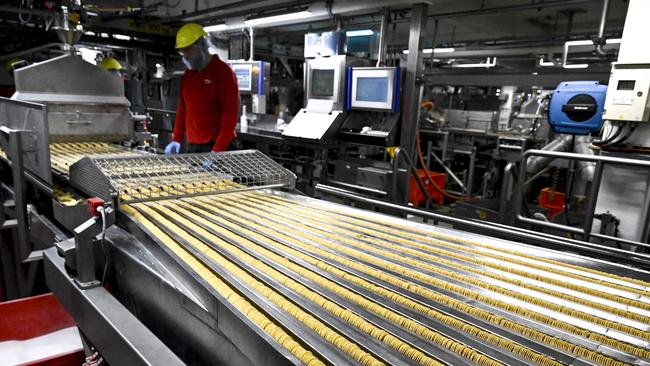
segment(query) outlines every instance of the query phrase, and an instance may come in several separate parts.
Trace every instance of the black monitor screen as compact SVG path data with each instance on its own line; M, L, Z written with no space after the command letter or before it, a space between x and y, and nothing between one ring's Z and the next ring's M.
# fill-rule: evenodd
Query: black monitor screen
M324 70L314 69L312 71L311 83L312 81L311 90L311 94L315 96L333 96L334 92L334 74L335 70L331 69Z

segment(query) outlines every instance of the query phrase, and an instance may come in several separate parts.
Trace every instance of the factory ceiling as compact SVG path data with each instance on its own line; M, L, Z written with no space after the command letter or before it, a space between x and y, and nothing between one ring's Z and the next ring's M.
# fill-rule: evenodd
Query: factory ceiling
M116 47L142 47L157 51L171 51L173 36L177 27L187 21L195 21L204 25L227 24L231 27L222 32L223 36L242 34L240 26L247 17L291 10L298 8L312 10L312 17L292 21L288 24L280 23L256 30L257 47L270 48L271 43L301 47L304 33L311 31L327 31L337 29L369 29L378 30L382 9L390 9L389 43L387 49L397 52L407 46L412 1L393 1L375 0L343 1L229 0L162 1L148 0L81 1L83 8L82 22L85 33L80 42L112 45ZM603 0L434 0L430 2L427 32L423 35L425 47L452 47L464 52L453 57L481 57L490 52L507 56L502 50L520 49L514 56L534 59L545 53L552 57L560 57L557 52L568 39L596 39L603 6ZM60 5L66 5L67 1L11 0L0 6L0 56L56 42L56 35L45 31L51 27L54 10ZM611 0L605 28L605 38L620 38L627 8L627 0ZM590 48L577 55L592 62L610 63L611 58L601 57ZM133 37L129 40L114 37L115 34Z

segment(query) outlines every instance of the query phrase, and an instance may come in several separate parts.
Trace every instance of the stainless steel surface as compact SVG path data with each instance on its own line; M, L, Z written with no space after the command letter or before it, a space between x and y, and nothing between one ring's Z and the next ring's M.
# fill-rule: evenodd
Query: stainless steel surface
M618 236L629 241L647 243L647 223L650 219L648 215L650 194L650 169L646 167L627 167L612 165L606 165L602 170L602 180L597 188L597 199L594 210L594 214L609 213L621 221L618 227ZM601 156L624 157L629 154L616 154L603 152ZM640 249L638 245L630 246L626 244L624 247L633 250ZM590 231L597 231L599 225L589 226Z
M0 98L0 125L9 129L15 130L24 131L21 143L24 151L23 158L24 165L27 171L31 172L44 182L51 185L52 181L50 166L49 146L48 119L48 107L42 104L33 103L13 100L5 98Z
M189 196L228 192L267 187L285 187L292 190L295 185L295 175L255 149L225 152L201 154L185 154L170 156L117 157L111 158L85 158L70 167L70 179L73 185L90 195L95 195L109 201L116 197L123 203L175 198Z
M495 345L493 339L462 331L443 317L431 317L418 306L406 304L403 299L408 298L423 306L456 318L470 327L476 326L565 364L595 365L596 356L639 365L648 365L649 345L643 334L649 330L650 299L641 294L650 291L650 284L636 281L648 277L648 272L579 256L435 226L430 226L282 192L264 190L259 193L245 192L130 205L150 217L162 226L177 225L178 229L164 228L187 246L196 238L285 297L357 342L366 338L367 349L382 360L399 357L391 347L374 345L371 336L359 337L358 330L312 304L330 301L342 306L428 354L450 365L464 365L464 360L440 344L420 337L408 323L412 321L461 343L503 364L533 364L528 353L505 350ZM392 325L394 315L374 316L377 311L370 303L406 317L399 326ZM503 319L490 321L477 315L484 311L496 314ZM582 349L586 353L573 353L561 343L568 342ZM514 330L515 323L530 329L525 336ZM432 290L450 300L431 300ZM555 340L547 342L538 337L543 333L552 335ZM399 327L406 327L416 334L404 333ZM324 297L316 301L312 292ZM390 297L380 288L394 292ZM471 291L478 297L467 297ZM635 345L629 348L622 343Z
M182 361L173 353L132 314L127 310L103 287L97 287L87 290L80 290L68 275L64 266L64 260L58 254L54 247L45 251L45 269L48 285L54 292L68 313L72 315L82 332L91 338L95 346L102 350L101 354L108 363L119 365L185 365Z
M415 156L416 134L418 130L420 103L422 99L422 85L421 81L422 63L422 34L426 31L428 4L424 3L419 3L412 6L411 15L411 21L409 31L408 52L406 63L406 68L403 86L402 113L402 122L400 140L399 146L404 152L410 158ZM394 174L396 181L399 181L399 187L393 187L396 191L392 201L404 204L408 201L408 183L410 178L407 170L406 174L401 174L395 169ZM399 168L406 169L403 164Z
M50 142L69 141L121 141L133 138L133 125L129 109L130 103L124 95L124 84L120 78L85 61L79 56L68 54L19 69L14 72L16 92L11 99L47 104L47 118L46 131L50 136Z
M305 106L310 99L327 100L333 102L333 110L343 110L345 107L346 83L347 67L351 65L351 57L344 55L335 55L327 57L323 57L312 59L307 59L305 63L304 76ZM312 73L313 70L334 70L333 81L333 95L329 96L324 96L312 93L313 76Z
M447 109L444 113L445 118L450 127L471 130L482 132L497 132L497 111L479 111L463 110Z
M137 247L143 243L153 254L143 257L142 271L153 257L157 262L150 267L158 273L171 273L168 280L190 299L187 306L200 323L177 311L174 292L156 290L151 301L143 279L120 271L112 275L130 295L124 298L167 345L187 356L193 350L208 350L202 363L238 364L317 363L332 364L368 364L375 360L384 364L479 365L622 365L626 363L650 366L650 272L558 251L414 222L269 189L268 186L293 186L292 175L274 185L264 179L241 180L261 173L288 172L256 151L171 156L83 159L71 168L71 182L91 193L92 188L111 198L118 197L119 226L111 229L111 238L119 232L124 251L133 246L131 253L142 253ZM563 240L515 228L469 221L363 198L361 202L455 224L478 227L496 235L507 235L531 243L543 242L561 248L621 257L620 253L575 240ZM255 356L246 360L226 356L231 346L238 348L236 355L252 352ZM626 259L650 267L650 259L638 254ZM321 189L356 201L358 197L333 188ZM210 351L208 340L222 337L229 340ZM260 347L272 352L275 362L261 358ZM156 314L169 314L157 323L155 314L144 314L144 309L156 309ZM220 327L221 318L231 316L233 327ZM215 186L199 184L207 179L218 181ZM167 305L163 292L174 300ZM139 239L129 239L123 228ZM98 176L105 182L100 190Z

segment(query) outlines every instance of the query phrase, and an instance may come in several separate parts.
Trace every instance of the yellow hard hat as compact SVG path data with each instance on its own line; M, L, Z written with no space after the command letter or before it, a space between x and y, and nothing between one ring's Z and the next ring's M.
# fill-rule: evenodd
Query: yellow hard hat
M187 47L191 45L206 34L202 26L196 23L187 23L180 28L176 35L176 41L175 48L178 49Z
M101 62L99 66L102 69L106 71L118 70L122 70L122 66L115 58L111 57L105 57Z

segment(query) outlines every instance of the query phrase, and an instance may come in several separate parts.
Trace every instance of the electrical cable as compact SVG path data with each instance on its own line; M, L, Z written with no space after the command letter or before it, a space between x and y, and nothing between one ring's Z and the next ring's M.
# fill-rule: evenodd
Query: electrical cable
M443 189L438 186L431 176L428 169L426 169L426 165L424 162L420 141L419 129L416 134L416 143L419 162L423 166L426 177L435 189L446 197L454 200L461 201L467 201L473 198L469 196L467 197L455 195L447 192ZM472 192L468 192L469 195Z
M623 126L617 125L616 124L617 129L614 133L603 140L598 139L592 140L592 144L596 146L599 146L610 143L620 135L623 129Z
M29 13L29 17L26 19L23 18L22 13L23 8L25 1L26 0L21 0L21 3L19 7L18 13L18 17L21 24L24 24L28 22L32 19L32 12Z
M105 247L106 220L105 208L100 206L96 210L101 214L102 224L102 229L100 243L104 257L105 263L104 268L102 274L101 283L104 284L108 268L108 256Z
M613 140L607 143L598 146L601 148L605 148L613 146L618 145L625 141L632 135L635 130L638 124L634 124L628 128L628 130L625 135L624 135L620 138L616 140ZM621 131L623 128L622 126Z

